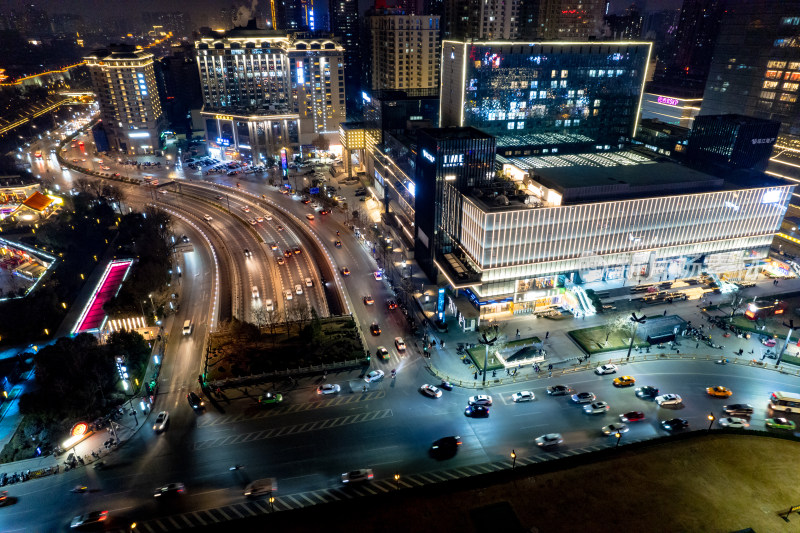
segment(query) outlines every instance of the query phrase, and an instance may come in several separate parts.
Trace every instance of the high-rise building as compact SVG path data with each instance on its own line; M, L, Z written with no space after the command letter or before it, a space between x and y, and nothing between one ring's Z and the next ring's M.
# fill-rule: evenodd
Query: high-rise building
M366 19L369 30L370 46L366 49L372 51L370 89L375 90L401 90L437 87L439 82L439 56L440 52L439 17L435 16L409 15L398 9L382 9L369 12Z
M728 170L737 169L753 169L762 170L766 167L780 128L779 122L733 114L727 115L704 115L697 117L690 134L687 151L687 160L704 165L714 165Z
M626 9L624 14L618 15L606 15L604 19L608 29L609 37L613 40L632 40L639 39L642 33L643 17L639 11L637 6L634 4Z
M285 12L284 21L285 26L279 29L295 31L299 30L312 31L316 31L322 28L315 12L314 0L282 0Z
M777 2L766 0L729 0L713 56L700 115L713 115L735 113L761 118L781 121L783 134L800 135L800 103L797 98L800 91L800 0L788 0Z
M84 58L89 69L93 85L100 107L100 115L111 149L130 154L159 153L161 145L161 136L166 120L159 97L154 68L154 57L150 52L130 46L119 45L94 51Z
M238 155L247 160L258 160L275 155L283 148L296 152L304 146L338 143L339 124L345 120L345 99L343 49L336 39L328 37L314 37L305 33L290 33L256 28L254 22L247 26L226 32L211 32L197 40L195 45L204 103L202 113L209 145L220 154Z
M440 123L441 127L456 126L473 126L498 137L498 152L519 155L565 151L571 143L574 149L585 150L599 146L608 149L633 136L637 124L645 74L652 43L638 42L568 43L489 42L446 41L442 45L442 77Z
M602 0L521 0L519 11L519 39L554 39L570 41L584 41L602 36L603 32L603 19L606 9L606 2Z
M145 27L162 26L165 31L171 32L178 36L188 35L192 29L190 17L188 13L177 11L170 12L142 12L142 19Z
M329 11L330 30L339 40L344 50L344 75L347 100L347 115L356 115L358 108L358 97L360 82L361 56L359 46L359 31L358 0L329 0L328 13Z
M162 103L173 132L191 135L191 111L201 109L203 103L194 47L187 42L172 48L172 54L161 59L157 64L163 78L165 98Z
M445 0L444 5L445 19L443 23L445 38L464 40L474 39L487 40L512 40L517 39L519 31L519 15L520 5L523 0Z

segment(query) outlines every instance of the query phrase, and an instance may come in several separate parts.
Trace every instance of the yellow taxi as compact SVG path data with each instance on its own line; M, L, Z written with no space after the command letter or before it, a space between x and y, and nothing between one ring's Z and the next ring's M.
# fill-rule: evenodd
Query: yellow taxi
M706 391L710 396L722 398L727 398L732 395L732 391L722 386L718 386L714 387L710 387L706 388Z
M614 386L620 387L624 387L633 386L635 383L635 378L631 376L621 376L614 379L613 382Z

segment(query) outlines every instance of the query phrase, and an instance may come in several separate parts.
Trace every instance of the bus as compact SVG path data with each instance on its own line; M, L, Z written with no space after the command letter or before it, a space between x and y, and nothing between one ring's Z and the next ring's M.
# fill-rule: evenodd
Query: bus
M793 412L800 413L800 394L777 391L771 394L769 405L770 409L777 411L785 411L789 413Z

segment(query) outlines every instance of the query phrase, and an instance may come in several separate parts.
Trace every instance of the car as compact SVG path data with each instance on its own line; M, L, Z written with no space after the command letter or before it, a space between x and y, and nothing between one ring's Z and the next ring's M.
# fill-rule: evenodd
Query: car
M189 237L185 234L181 236L181 241L184 243L189 243L190 241Z
M651 386L642 386L644 387L639 387L635 389L635 393L637 397L645 399L652 399L658 396L659 392L658 388Z
M302 252L300 248L301 247L294 247L293 249L293 253L296 254L296 255L301 253Z
M278 244L277 242L273 242L270 244L270 248L273 250L276 250L278 248Z
M468 398L468 405L477 405L492 406L492 397L489 395L476 395Z
M753 406L746 404L737 404L739 403L723 406L723 412L729 415L740 415L749 416L753 414L754 410Z
M156 432L160 432L165 430L168 424L169 416L168 411L162 411L158 413L152 429Z
M282 394L278 393L272 393L268 392L268 393L260 395L258 399L258 403L262 405L277 404L282 402L283 398Z
M460 436L447 436L439 439L433 442L430 449L431 454L437 457L452 457L457 453L458 447L462 445L462 441Z
M12 498L9 498L8 493L8 491L0 491L0 507L4 506L9 505L13 502Z
M242 210L245 212L250 212L250 209L248 205L246 205L242 207Z
M305 281L306 288L307 287L313 287L313 284L312 279L307 277L304 281Z
M619 415L621 422L630 422L641 421L645 419L644 413L640 411L631 411Z
M317 387L317 395L326 395L339 393L341 389L340 385L336 384L323 384Z
M276 260L278 265L283 265L285 264L285 260L283 256L278 256Z
M675 394L665 394L665 395L656 396L655 400L658 405L661 406L679 405L682 403L682 399L679 395Z
M420 392L425 395L434 398L440 398L442 395L442 391L436 387L429 384L425 384L420 387Z
M252 286L251 291L253 299L258 299L260 295L259 292L259 290L257 286Z
M342 483L348 484L357 483L368 481L371 481L374 477L372 469L360 469L345 473L344 472L341 476Z
M574 392L572 388L565 385L555 385L551 386L548 386L546 390L549 395L556 396L561 396L570 394Z
M343 267L341 270L341 274L344 276L349 276L350 274L350 272L348 268L347 267Z
M621 376L613 379L613 385L617 387L624 387L633 386L635 383L635 378L628 376Z
M630 428L626 424L622 423L613 423L603 427L602 430L603 434L608 435L614 435L618 433L621 434L628 432Z
M305 215L308 220L311 221L315 220L315 216L312 214L307 214Z
M378 324L377 323L373 323L370 327L370 331L373 336L379 336L381 332L381 330Z
M170 483L161 487L155 489L154 496L156 498L165 499L170 497L174 497L182 494L186 491L183 483L177 482L175 483Z
M244 249L244 256L248 258L252 257L252 252L248 249Z
M383 346L379 346L376 350L376 355L380 358L384 360L388 359L390 358L390 354L388 350L384 347Z
M406 351L406 345L403 338L401 337L395 337L394 341L396 348L399 352L403 352Z
M789 430L794 431L796 427L795 421L780 417L778 418L766 418L765 423L767 428L776 429Z
M468 405L465 410L465 415L469 417L478 418L484 417L484 418L489 416L489 408L485 406L481 405Z
M265 310L265 311L270 312L274 311L274 303L272 299L266 299L264 304Z
M722 386L717 386L711 387L706 388L706 393L713 397L723 398L727 398L732 395L732 391Z
M665 420L661 422L662 428L669 431L675 431L685 429L689 427L689 423L686 419L680 418L674 418L669 420Z
M599 366L595 369L595 373L599 375L613 374L617 372L617 366L613 364L603 365Z
M284 257L289 258L293 255L292 254L291 250L287 249L286 251L285 249L283 253Z
M206 214L202 217L208 222L209 222L213 220L211 216L207 214Z
M306 197L302 197L301 200L301 201L303 204L307 204L310 203L310 199Z
M191 407L196 410L204 409L204 402L195 392L191 392L187 394L187 400Z
M396 302L396 301L390 299L386 301L387 309L392 310L397 309L398 305Z
M265 216L265 220L268 221L272 221L273 219L272 215L269 215L269 214Z
M598 401L584 406L584 411L588 414L603 414L607 412L610 408L607 402L603 401Z
M257 224L257 220L255 218L252 218L248 220L251 225L255 225Z
M551 433L538 436L535 440L536 444L540 447L545 448L557 445L563 443L563 438L561 434L557 433Z
M292 291L290 290L285 290L284 292L284 296L286 300L292 300L293 298Z
M535 398L534 392L525 390L515 393L511 397L512 401L516 403L522 402L533 401Z
M221 195L217 195L216 198L218 200L223 200L224 198L225 197Z
M375 271L373 274L374 278L378 281L382 280L382 272L380 271Z
M365 296L364 296L363 300L365 305L373 305L374 303L374 299L369 295Z
M276 226L276 230L279 231L283 231L284 229L284 227L280 224Z
M70 523L70 528L74 529L95 526L102 523L108 519L108 510L103 511L94 511L74 517Z
M341 248L342 246L342 242L339 240L335 240L334 245L336 246L334 247Z
M762 344L767 347L775 347L777 343L775 339L774 338L770 338L762 341Z
M453 389L453 385L449 382L443 379L439 386L441 388L445 390L452 391Z
M571 397L572 401L579 404L590 403L596 401L596 396L591 392L580 392L582 393L573 394Z
M730 428L746 428L750 425L748 421L742 418L736 417L723 417L718 420L718 424L723 427Z
M301 295L303 294L303 290L301 285L300 284L296 284L295 287L295 292L297 295Z
M330 214L330 211L327 209L323 209L319 211L320 216L321 215L326 215Z
M365 376L364 379L365 382L370 383L382 380L384 376L384 372L379 369L368 372Z
M262 223L264 222L264 217L260 216L257 216L256 218L257 222Z

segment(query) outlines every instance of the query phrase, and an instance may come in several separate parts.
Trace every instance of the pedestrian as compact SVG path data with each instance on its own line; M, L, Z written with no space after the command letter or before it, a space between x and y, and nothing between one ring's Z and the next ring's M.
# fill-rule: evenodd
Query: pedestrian
M678 354L680 354L680 350L679 349L675 352Z
M444 349L445 347L445 343L442 339L441 344L441 348Z
M476 381L477 377L477 372L475 372L473 376L473 377Z
M696 349L700 348L699 347L699 342L697 342L696 345Z
M551 364L548 365L548 370L551 371L552 371L553 367L553 365Z
M552 370L550 370L548 376L548 377L552 377Z
M504 370L506 371L506 375L509 376L509 369L507 368Z
M546 337L544 338L548 339L549 337L549 331L546 332Z
M663 315L663 317L664 315L665 317L667 312L665 308Z
M518 328L516 331L516 338L520 338L520 331Z

